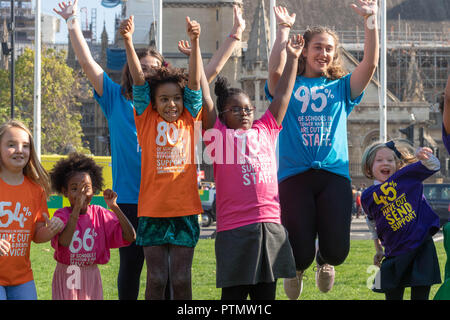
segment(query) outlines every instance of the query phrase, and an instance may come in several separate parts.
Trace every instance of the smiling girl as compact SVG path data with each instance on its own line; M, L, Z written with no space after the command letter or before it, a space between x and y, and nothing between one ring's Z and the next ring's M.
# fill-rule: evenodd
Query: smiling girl
M194 249L198 241L200 232L197 215L203 211L197 189L197 170L194 160L194 129L196 121L202 121L202 92L200 85L202 66L199 43L200 25L186 16L186 28L192 44L187 77L181 69L163 67L152 72L146 78L139 62L132 40L134 29L133 16L119 29L124 40L128 62L133 80L133 98L135 109L135 119L139 143L142 149L142 169L138 208L139 221L137 235L137 244L143 246L147 267L146 299L164 299L164 292L169 272L173 299L192 299L191 270Z
M373 290L377 292L384 292L387 300L402 300L405 287L411 287L411 300L428 300L431 285L441 282L439 266L435 247L432 237L439 229L439 218L433 211L423 196L423 181L435 173L440 169L440 163L429 148L419 148L414 156L409 155L405 150L400 151L392 140L386 143L379 142L373 144L364 151L362 162L362 171L367 178L374 180L374 184L364 191L361 198L362 205L366 214L370 228L376 231L374 264L380 266L380 277Z
M47 197L50 193L50 181L47 173L40 163L35 150L32 136L28 128L18 120L9 120L0 127L0 247L0 300L37 300L37 295L30 259L30 248L31 242L40 243L49 241L63 226L62 221L57 218L48 219Z
M327 292L332 288L334 281L334 266L343 263L348 254L350 245L350 229L352 206L352 194L348 163L347 118L354 107L360 103L364 90L371 79L378 63L378 39L376 22L377 2L373 0L358 1L359 5L352 5L353 10L364 19L365 29L364 58L351 74L345 74L340 58L338 37L333 31L325 27L311 27L304 33L305 47L299 59L297 77L293 92L279 137L279 163L278 176L282 217L282 222L288 231L296 262L297 277L285 280L284 287L289 299L297 299L301 293L303 273L316 258L316 283L320 291ZM265 94L271 99L284 67L286 59L286 42L295 20L295 14L290 15L284 7L274 7L278 26L277 34L269 62L269 75ZM316 240L318 236L318 250L316 250Z

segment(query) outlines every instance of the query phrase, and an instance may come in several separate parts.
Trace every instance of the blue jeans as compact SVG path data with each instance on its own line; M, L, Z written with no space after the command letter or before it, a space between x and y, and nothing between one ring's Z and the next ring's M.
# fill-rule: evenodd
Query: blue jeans
M0 300L37 300L37 294L35 285L34 280L30 281L20 285L12 286L0 286Z

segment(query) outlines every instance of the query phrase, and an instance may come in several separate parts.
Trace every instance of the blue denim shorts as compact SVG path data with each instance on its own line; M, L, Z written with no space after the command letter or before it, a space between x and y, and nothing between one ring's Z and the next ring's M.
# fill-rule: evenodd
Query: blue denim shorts
M35 285L34 280L30 281L20 285L12 286L0 286L0 300L37 300L37 294Z

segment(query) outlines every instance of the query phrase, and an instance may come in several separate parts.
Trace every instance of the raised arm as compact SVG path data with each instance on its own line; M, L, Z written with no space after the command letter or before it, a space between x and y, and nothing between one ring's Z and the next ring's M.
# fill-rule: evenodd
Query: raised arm
M278 26L275 40L270 54L268 68L269 72L268 77L268 87L269 91L272 96L274 95L275 89L283 71L286 63L286 45L289 38L289 34L292 27L295 21L296 13L290 14L285 7L278 6L273 8L275 13L276 21Z
M60 11L54 8L54 12L61 16L67 23L68 30L71 44L80 65L83 70L99 96L103 96L103 75L104 71L98 63L93 58L86 41L82 33L77 14L77 4L78 0L74 0L73 5L70 0L67 5L64 1L59 4Z
M132 37L134 30L134 16L130 16L129 18L123 21L120 26L119 31L122 36L124 40L125 50L126 48L127 61L134 85L145 85L145 79L143 71L138 57L135 51L132 39Z
M443 123L445 130L447 134L450 134L450 75L449 75L446 86L444 95L444 99L443 118Z
M363 59L353 72L350 80L351 94L351 98L354 99L358 97L364 90L366 88L374 73L378 64L379 54L379 44L377 20L377 15L378 11L377 0L358 0L359 6L354 4L351 5L353 9L356 13L364 18L365 33L364 54Z
M209 62L204 68L204 72L208 83L211 83L215 78L221 71L233 52L236 46L237 42L242 39L242 34L246 27L244 18L243 20L241 9L236 5L234 5L234 23L230 34L220 46L218 50L214 54ZM178 44L178 49L183 53L189 56L191 52L191 49L187 41L181 40Z
M202 63L202 59L200 51L199 41L200 31L201 33L200 25L197 21L193 20L191 21L189 17L186 17L186 31L190 38L192 45L191 53L189 57L189 68L188 75L189 73L188 84L188 88L196 91L200 90L201 86L201 77L202 69L201 67Z
M202 121L203 129L206 130L210 129L214 126L217 116L216 111L214 107L214 103L211 97L210 92L209 84L202 65L201 64L202 73L201 82L201 86L203 98L203 108Z
M286 51L286 63L283 71L275 89L274 97L269 107L269 109L280 126L285 115L292 93L294 87L298 63L298 58L299 58L304 46L304 40L301 35L297 35L287 40Z

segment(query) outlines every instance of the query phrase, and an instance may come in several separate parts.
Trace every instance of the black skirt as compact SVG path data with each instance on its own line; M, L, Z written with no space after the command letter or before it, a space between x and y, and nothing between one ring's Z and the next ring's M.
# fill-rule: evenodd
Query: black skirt
M398 256L386 258L382 262L379 274L375 279L374 285L372 289L375 292L379 292L383 293L396 288L405 287L426 286L441 283L441 278L439 264L435 246L432 237L427 237L420 246L408 252Z
M256 223L229 230L218 232L215 241L216 263L216 284L217 288L222 288L241 285L253 285L259 283L269 283L274 281L279 278L292 278L296 276L295 261L285 228L281 224L271 223Z

